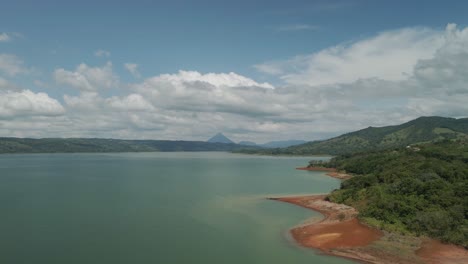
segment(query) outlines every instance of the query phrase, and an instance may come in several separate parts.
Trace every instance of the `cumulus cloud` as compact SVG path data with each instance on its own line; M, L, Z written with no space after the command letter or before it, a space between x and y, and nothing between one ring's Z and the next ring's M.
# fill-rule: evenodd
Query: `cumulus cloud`
M138 70L138 65L134 63L125 63L124 66L132 75L133 76L136 78L140 78L141 76L141 75Z
M26 116L24 115L33 116L55 116L63 114L65 110L62 106L57 100L50 98L47 94L43 93L35 93L29 90L24 90L20 92L5 91L0 93L0 117L9 117Z
M12 40L10 39L12 39L10 35L6 33L0 33L0 42L8 42Z
M215 132L223 131L235 140L250 140L258 142L291 138L312 140L329 137L370 126L381 126L401 123L423 115L437 115L457 117L466 116L468 109L468 28L458 28L450 23L445 30L435 30L424 28L411 28L384 32L372 37L349 44L328 48L313 54L281 62L262 64L264 71L284 79L284 84L274 85L258 82L250 78L234 73L202 73L195 71L180 71L176 73L158 75L127 85L128 90L120 90L121 94L106 95L101 88L112 88L118 81L110 63L100 67L92 67L82 63L74 70L57 69L53 74L57 83L80 89L78 95L63 95L63 106L45 94L40 95L59 104L55 116L42 108L30 106L24 98L39 97L39 93L30 92L28 97L17 91L9 91L12 85L9 80L0 78L0 112L0 134L16 132L26 134L27 127L42 128L33 131L34 135L57 136L91 136L100 137L204 140ZM14 106L5 106L9 102L15 102ZM18 120L13 117L23 114Z
M468 70L468 28L459 29L453 24L448 24L444 32L423 28L410 28L381 33L374 37L346 45L340 45L306 56L299 57L286 61L258 65L258 69L266 73L278 76L285 81L285 85L277 90L289 95L296 95L295 110L283 115L285 123L295 119L293 112L307 113L310 118L305 126L315 133L319 130L332 134L340 131L344 132L370 126L380 126L404 122L422 115L436 115L456 117L465 117L468 112L468 78L466 74ZM298 114L297 121L303 115ZM333 120L332 124L324 120ZM289 108L294 104L286 104Z
M241 127L249 127L248 131L265 131L269 128L276 128L285 126L271 121L262 121L254 120L261 115L266 116L279 113L284 110L276 103L268 105L258 104L252 104L256 96L260 98L274 91L271 85L257 83L249 78L232 73L228 74L204 74L193 72L180 72L176 74L167 74L152 77L131 86L132 92L127 95L105 97L101 95L99 91L81 91L78 96L64 95L64 100L67 113L61 124L68 126L60 132L62 136L90 136L132 138L187 139L203 140L214 131L222 130L240 131ZM239 84L244 84L252 86L234 86ZM228 122L235 122L227 127Z
M114 87L118 85L119 80L118 76L113 73L112 66L112 62L107 62L104 66L100 67L91 67L83 63L78 66L74 71L69 71L62 68L56 69L54 72L54 78L57 83L71 86L82 91L96 91L103 88L109 88Z
M28 69L24 66L24 62L19 58L15 55L11 54L0 54L0 72L2 72L10 76L14 76L21 73L27 73Z
M98 113L102 107L103 100L98 93L85 91L78 96L72 96L65 94L64 97L64 101L67 107L77 112L94 112Z
M265 96L273 91L273 86L267 83L258 83L246 77L231 72L228 74L222 73L218 74L214 73L202 74L198 72L190 71L179 71L179 74L164 74L147 79L141 83L133 86L134 89L153 102L153 104L166 109L175 109L187 111L204 112L219 112L236 113L248 115L265 115L283 110L280 106L275 104L265 105L252 103L255 98Z
M130 94L130 95L123 97L124 98L114 96L107 99L106 98L106 103L112 108L119 110L130 111L149 111L154 110L154 108L151 103L150 103L139 94Z
M349 44L343 44L331 47L312 54L294 57L285 61L273 61L254 66L257 70L269 74L277 75L288 84L301 85L321 85L335 83L347 83L367 78L378 78L388 80L399 80L406 79L411 73L414 66L419 60L431 58L434 54L444 43L444 37L437 31L426 28L406 28L398 30L383 32L375 36Z
M212 85L218 87L256 87L267 88L271 89L275 87L268 83L258 83L253 80L243 76L237 74L232 72L228 73L211 73L203 74L196 71L179 71L178 74L163 74L159 76L153 78L152 80L158 82L167 82L175 84L180 84L189 83L200 82Z

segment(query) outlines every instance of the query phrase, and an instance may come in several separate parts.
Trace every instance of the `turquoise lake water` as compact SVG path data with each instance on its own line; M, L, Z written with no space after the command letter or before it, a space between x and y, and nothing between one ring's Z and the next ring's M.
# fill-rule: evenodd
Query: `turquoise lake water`
M324 193L339 187L339 181L317 172L299 171L293 168L306 165L310 158L300 157L275 157L253 156L214 152L197 152L193 153L129 153L107 154L48 154L0 155L0 263L30 264L139 263L266 263L270 264L311 263L355 263L344 259L320 255L315 251L297 246L289 236L288 229L312 217L321 217L318 213L292 205L264 199L265 197L298 194Z

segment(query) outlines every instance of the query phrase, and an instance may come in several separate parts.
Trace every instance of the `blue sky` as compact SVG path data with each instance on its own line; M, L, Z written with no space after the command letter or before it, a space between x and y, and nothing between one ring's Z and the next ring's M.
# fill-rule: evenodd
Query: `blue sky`
M305 111L297 105L307 105L304 94L321 94L321 102L314 96L309 103L316 105L330 103L331 84L335 93L360 95L361 90L352 90L362 81L380 80L378 87L395 87L395 83L423 78L414 71L426 60L441 59L439 50L452 47L447 37L449 24L456 24L454 32L462 40L467 22L468 1L386 1L344 0L316 1L35 1L2 1L0 13L0 54L4 54L0 66L0 85L5 98L20 96L23 91L30 91L30 109L0 106L0 136L107 136L133 138L173 138L202 139L220 130L237 140L251 140L301 138L309 140L326 137L370 125L379 125L378 115L395 113L391 109L405 107L409 110L399 116L389 117L388 121L396 123L421 114L443 114L457 117L463 109L457 108L450 112L424 110L409 104L421 99L419 90L404 96L389 95L387 90L379 95L382 103L374 99L338 100L347 112L357 109L355 119L375 115L375 118L351 124L340 125L339 112L321 121L320 114L326 107L310 114L310 122L293 111ZM145 111L126 109L118 118L129 120L117 126L104 127L118 116L106 116L110 109L98 108L94 104L119 100L123 102L131 95L167 121L147 120ZM87 116L77 105L79 100L103 119L103 127L95 130L78 124ZM269 102L252 102L259 91L238 93L240 88L262 87L276 90ZM57 111L53 116L42 106L33 107L40 92L57 102ZM159 97L165 91L177 90L178 85L194 100L189 102L179 94L165 94L172 104L160 107ZM195 97L201 93L199 89L209 89L218 96L216 102L206 102ZM369 50L384 54L386 49L398 55L389 57L364 54ZM298 126L300 122L305 123L300 132L290 133L287 128ZM376 70L372 65L389 62L389 69ZM207 124L203 130L195 125L220 119L217 125ZM78 128L71 131L59 126L67 122ZM49 124L29 132L25 128L39 124ZM181 122L185 132L176 134L177 122ZM237 127L223 125L223 121L240 123ZM189 116L200 118L195 124L188 122ZM253 105L261 103L266 109L252 109ZM402 46L397 48L384 45L393 42ZM285 95L292 90L300 99ZM182 74L181 70L199 74ZM168 81L172 88L164 91ZM406 77L396 76L405 71ZM441 80L431 80L433 85Z
M461 26L467 25L467 1L446 1L443 5L438 1L244 1L58 1L27 1L19 0L3 2L0 20L0 31L5 32L17 32L24 36L12 45L3 45L2 50L16 54L41 69L50 71L57 67L71 67L82 62L97 64L104 60L93 56L95 51L101 49L109 51L115 65L130 61L140 64L142 73L148 75L176 72L181 69L209 72L234 72L253 77L262 78L250 66L266 61L284 59L297 55L311 53L335 44L366 37L381 31L410 26L424 26L442 29L448 23L456 23ZM301 29L301 25L312 27Z

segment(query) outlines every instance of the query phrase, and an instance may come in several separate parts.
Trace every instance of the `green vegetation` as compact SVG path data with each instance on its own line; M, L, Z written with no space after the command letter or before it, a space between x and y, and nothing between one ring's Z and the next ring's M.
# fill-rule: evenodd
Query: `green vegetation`
M390 149L398 147L402 147L413 144L425 142L435 142L448 139L460 139L468 137L468 118L457 119L453 118L435 117L422 117L403 124L394 126L378 127L371 127L354 132L348 133L328 140L311 142L286 148L266 149L255 149L243 150L244 153L275 155L318 155L322 154L337 155L349 154L367 151Z
M329 165L357 176L343 182L340 189L333 192L329 197L330 201L347 204L354 207L360 211L360 218L369 224L389 231L404 234L427 235L444 241L468 247L468 140L447 140L439 142L388 150L348 155L333 158Z
M236 144L212 143L197 141L179 141L157 140L119 140L115 139L69 138L67 139L55 138L33 139L23 138L0 138L0 153L60 153L83 152L141 152L164 151L231 151L248 148L253 149L257 147L240 146Z

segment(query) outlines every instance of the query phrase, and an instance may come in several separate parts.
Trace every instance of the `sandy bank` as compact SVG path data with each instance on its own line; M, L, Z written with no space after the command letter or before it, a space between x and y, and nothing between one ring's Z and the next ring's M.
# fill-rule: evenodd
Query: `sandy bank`
M341 204L333 203L325 200L326 195L302 196L274 198L269 199L290 203L317 211L325 215L322 220L303 224L293 228L290 232L296 241L303 246L320 250L326 254L357 260L364 263L390 263L413 264L424 263L437 264L441 263L454 264L468 263L468 251L460 247L450 245L446 245L431 239L423 239L412 237L407 237L395 234L387 233L369 227L359 222L356 217L358 213L354 208Z
M356 217L358 212L353 208L345 205L329 202L325 200L326 195L313 195L309 196L286 197L276 198L269 198L272 199L297 205L317 211L323 214L324 218L317 222L304 224L296 227L291 230L291 234L296 241L303 246L318 249L327 254L340 256L355 259L360 259L350 254L336 254L333 250L341 248L348 248L365 246L382 237L382 232L368 227L360 223Z
M295 169L299 170L316 171L328 172L326 175L343 180L351 178L353 176L346 173L337 171L335 168L316 167L300 167Z
M318 167L299 167L295 169L299 170L316 171L325 171L334 172L337 170L334 168Z

